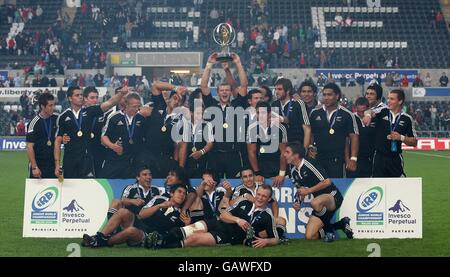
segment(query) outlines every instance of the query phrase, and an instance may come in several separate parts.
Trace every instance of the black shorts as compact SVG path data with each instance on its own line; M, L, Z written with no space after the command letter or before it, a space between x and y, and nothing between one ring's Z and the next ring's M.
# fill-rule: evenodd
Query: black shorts
M212 152L209 161L208 166L212 171L216 173L218 178L222 178L226 175L227 178L234 178L240 176L240 171L242 170L243 166L242 158L240 152L236 151L228 152Z
M101 178L116 179L130 179L137 175L134 174L134 168L131 162L131 157L122 157L110 159L108 157L104 162L103 168L101 169L100 174Z
M134 227L141 230L145 233L149 233L153 231L150 227L143 222L143 220L136 216L134 216L133 227Z
M329 178L343 178L344 176L344 158L342 157L320 157L320 156L316 159L323 168L328 175Z
M333 196L335 203L335 210L331 211L327 210L326 211L324 214L320 214L320 212L313 211L313 215L319 218L322 222L325 225L329 224L335 213L341 206L343 201L343 197L339 190L337 189L335 189L329 194Z
M231 224L225 223L214 218L210 218L205 220L206 226L207 224L208 231L214 238L217 244L228 244L228 243L233 245L242 244L245 238L245 232L240 229L240 227L235 224Z
M404 171L403 162L403 158L401 154L384 154L380 152L375 152L373 164L373 177L406 177Z
M67 155L65 154L63 162L63 170L64 170L63 174L64 178L84 178L93 177L93 161L91 155L85 155L79 156Z
M279 175L280 163L279 159L259 159L258 162L259 170L264 178L271 178Z
M373 157L358 157L357 166L357 168L355 172L353 172L347 171L346 176L346 178L368 178L372 176Z

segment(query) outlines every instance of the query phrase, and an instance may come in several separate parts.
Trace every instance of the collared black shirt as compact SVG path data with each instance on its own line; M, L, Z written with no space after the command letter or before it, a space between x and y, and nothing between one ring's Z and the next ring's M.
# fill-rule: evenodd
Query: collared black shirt
M223 136L221 141L217 140L217 132L214 127L214 131L215 137L213 152L227 152L238 151L240 150L239 143L245 143L245 120L242 118L240 118L233 113L229 111L227 113L228 107L237 108L242 108L245 115L245 110L248 106L247 97L239 95L231 101L230 105L228 105L223 109L219 101L213 98L211 94L208 95L203 97L203 101L205 108L214 107L219 107L222 111L222 124L228 124L227 129L222 125L221 127ZM233 142L227 142L227 132L233 132ZM207 109L205 110L204 117L208 120L210 116L213 123L215 118L209 114ZM234 118L227 118L232 117Z
M181 221L180 216L181 212L181 208L173 207L167 208L161 208L157 211L151 216L142 220L149 230L154 230L160 232L166 232L174 227L181 227L186 225ZM156 196L141 209L149 208L162 203L169 200L169 198L162 196Z
M205 190L203 195L201 198L203 204L203 208L204 218L211 218L215 217L220 216L220 203L224 196L226 191L223 187L218 187L210 196Z
M75 157L85 155L89 152L89 143L91 139L90 135L91 131L92 122L95 117L103 116L103 112L99 105L96 105L88 107L84 107L80 110L79 115L83 117L81 126L82 136L80 137L77 136L79 129L76 123L77 119L75 115L71 109L67 109L59 115L57 123L57 135L62 137L65 133L70 137L70 141L64 145L64 156L70 155Z
M174 146L177 141L174 141L172 137L172 128L176 128L176 132L180 142L183 138L183 133L185 128L187 128L187 122L182 113L173 113L167 116L167 107L162 95L153 97L154 104L153 105L153 110L150 116L145 119L144 123L145 137L145 150L155 155L166 155L173 156Z
M327 116L327 112L324 107L313 110L310 116L312 132L318 152L318 158L337 157L344 157L346 138L351 134L359 134L355 116L349 110L339 105L337 110L333 112L330 118L331 122ZM330 134L331 125L333 117L335 120L332 129L334 130L334 134Z
M394 127L396 120L397 124L393 130L397 132L402 135L409 137L417 137L414 125L414 121L412 117L408 114L404 113L397 114L395 118L392 112L388 109L382 109L374 118L375 122L376 136L375 151L385 154L399 154L403 152L401 148L402 142L400 141L396 141L397 147L397 151L393 152L391 150L391 140L388 140L387 137L391 132L391 127Z
M38 165L47 164L54 165L54 153L53 155L55 137L56 129L56 124L58 116L55 114L46 119L42 118L39 113L29 122L27 127L26 142L34 143L33 149L35 154L35 159ZM49 139L51 143L50 147L47 143Z
M262 161L267 159L274 160L280 160L280 154L279 145L282 143L288 143L288 137L285 125L279 124L281 125L276 125L272 123L269 127L265 128L257 122L255 122L249 126L247 136L247 144L251 144L255 143L257 147L256 151L258 161Z
M136 206L132 205L126 207L135 213L139 213L139 212L143 206L144 207L150 201L155 197L160 195L160 192L158 188L154 187L150 187L150 190L145 194L143 187L139 185L140 184L136 182L136 183L129 185L128 186L124 188L121 198L124 199L124 198L131 199L142 199L144 200L144 204L140 206Z
M138 113L133 117L132 122L127 122L125 114L121 111L117 111L108 118L106 123L103 129L102 135L108 137L112 143L117 143L115 142L121 141L123 149L122 157L129 156L136 156L138 152L142 149L144 142L144 117ZM118 157L117 153L116 153L111 149L107 149L107 157L110 158ZM132 138L129 137L127 125L131 132L132 124L134 124L134 130ZM130 143L130 138L133 143Z
M300 187L301 186L305 187L310 188L314 186L328 178L328 176L324 169L313 159L303 159L303 160L299 168L297 168L291 165L291 178L296 187ZM319 191L313 192L314 198L323 194L334 193L332 192L338 190L336 186L332 183L331 185Z
M256 209L254 204L247 200L240 200L226 210L233 215L249 222L255 230L256 236L262 231L266 231L268 236L267 238L278 238L278 235L276 231L276 227L275 220L272 213L271 209L267 207L263 209ZM237 233L243 232L241 228L236 224L233 224L233 231Z
M308 114L305 103L301 100L297 101L291 98L283 107L280 100L277 100L272 103L272 107L277 107L279 110L279 115L282 116L288 117L289 123L285 124L287 131L288 141L292 142L296 141L301 143L303 145L304 138L304 134L303 125L310 125L310 121L308 117Z
M355 118L358 126L359 136L359 145L358 158L364 158L373 157L374 149L374 145L372 142L372 136L375 136L375 129L369 126L365 126L363 123L362 119L356 114L355 113Z

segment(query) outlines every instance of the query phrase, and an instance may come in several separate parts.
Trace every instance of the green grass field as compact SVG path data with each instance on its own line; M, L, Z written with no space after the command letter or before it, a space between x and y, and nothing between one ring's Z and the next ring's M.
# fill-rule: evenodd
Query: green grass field
M117 246L113 248L93 249L81 248L81 256L161 256L184 257L213 256L232 257L245 256L258 257L289 256L293 257L306 256L351 256L364 257L370 254L366 249L368 244L374 242L379 244L381 248L381 256L450 256L450 203L449 199L450 193L450 151L442 152L425 151L421 152L408 152L404 154L407 173L409 177L423 177L423 239L352 240L340 240L333 243L326 243L319 241L291 240L288 245L284 245L262 249L255 249L238 246L227 246L219 247L163 250L158 251ZM25 152L0 152L0 197L2 204L0 211L1 225L1 231L0 256L56 256L63 257L71 254L66 250L68 243L79 243L80 239L38 239L22 238L22 225L25 178L27 174L26 166L27 161Z

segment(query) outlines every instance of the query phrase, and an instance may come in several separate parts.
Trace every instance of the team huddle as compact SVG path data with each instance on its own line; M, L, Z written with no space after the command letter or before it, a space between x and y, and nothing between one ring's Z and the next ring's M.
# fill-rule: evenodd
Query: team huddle
M368 87L365 96L355 100L355 114L339 104L342 93L338 85L331 83L324 86L319 104L317 87L311 82L305 80L295 92L290 79L281 78L276 81L274 93L267 87L256 88L249 91L247 77L238 55L233 54L233 63L240 80L234 80L228 63L221 63L227 80L217 86L217 99L212 96L208 83L217 56L215 52L209 58L202 77L200 87L191 92L185 88L162 82L153 82L151 89L151 102L143 105L140 96L124 87L116 89L114 97L98 105L98 92L95 87L70 87L66 93L71 107L58 115L54 114L55 101L53 95L45 93L39 96L40 113L29 123L26 140L29 160L30 178L98 178L121 179L136 178L136 183L126 187L121 198L113 201L108 212L108 222L102 230L93 236L84 235L82 245L92 247L110 246L123 243L155 249L224 244L243 244L255 247L275 245L286 239L286 220L278 216L278 204L272 197L274 187L281 187L288 176L297 188L294 206L298 210L305 196L312 194L311 206L313 211L306 228L305 238L334 241L336 230L342 230L349 239L353 236L347 217L331 223L335 211L342 205L343 197L330 178L352 177L404 177L401 143L412 146L417 144L413 119L401 110L406 97L402 90L394 89L387 96L388 106L382 102L383 91L381 86L374 84ZM164 194L151 184L152 178L166 178ZM242 184L233 189L226 178L241 178ZM196 188L189 183L191 178L202 179ZM64 152L61 164L61 144Z

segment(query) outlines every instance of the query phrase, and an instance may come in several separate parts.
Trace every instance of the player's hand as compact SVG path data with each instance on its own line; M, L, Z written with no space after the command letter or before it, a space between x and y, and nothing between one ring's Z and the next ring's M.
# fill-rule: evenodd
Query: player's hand
M143 199L139 198L138 199L134 199L132 200L132 204L138 207L142 205L144 205L145 201Z
M263 183L264 181L264 177L259 175L257 175L257 177L256 175L254 179L255 181L256 182Z
M39 168L37 167L35 168L33 168L32 171L32 176L36 178L41 178L41 172Z
M169 201L166 201L160 204L159 205L160 208L164 209L172 207L173 205L172 201L168 200Z
M372 117L368 115L371 115L369 114L366 115L365 113L363 120L362 121L365 126L369 126L372 120Z
M351 172L355 172L357 168L357 164L356 161L352 160L348 160L347 162L346 160L346 169Z
M229 70L229 66L228 62L222 62L221 64L223 69L226 71L227 70Z
M233 63L238 64L242 63L241 62L239 55L235 53L232 53L231 56L233 60Z
M190 224L191 224L191 219L187 212L183 211L185 212L181 212L180 215L180 219L185 225L186 226Z
M310 194L310 193L309 189L302 186L303 187L299 187L297 190L297 191L303 199L306 195Z
M241 219L238 219L237 222L237 224L242 230L247 231L247 229L251 226L250 223L245 220Z
M178 86L176 92L178 95L183 96L186 94L187 90L188 89L184 86Z
M149 117L151 114L153 110L153 107L148 106L144 106L139 109L139 114L140 114L144 117Z
M243 196L243 198L253 203L255 202L255 197L249 193L245 193Z
M55 167L55 172L54 172L56 177L59 178L60 176L59 164L56 164Z
M397 132L394 131L390 133L390 137L392 137L389 139L397 141L401 141L401 134L400 134Z
M202 156L202 155L201 151L196 151L194 152L188 156L192 158L195 160L197 160L201 158Z
M299 211L300 209L300 203L299 202L295 202L293 206L296 211Z
M63 144L65 144L69 143L71 139L70 136L66 135L68 134L63 134L63 141L62 139Z
M313 158L311 159L315 159L317 155L317 149L314 147L309 147L307 153L308 157Z
M213 63L213 64L217 62L217 59L218 53L214 52L216 53L212 53L208 58L208 62L207 60L208 63Z
M231 184L227 181L224 181L222 186L226 191L226 195L228 195L230 197L232 194L232 188Z
M281 187L283 185L285 177L283 176L276 176L272 178L272 186L276 188Z
M116 153L116 154L120 156L121 155L123 154L123 148L121 144L117 142L110 148Z
M130 89L132 88L130 88L126 86L122 87L118 92L123 96L124 96L133 90Z
M257 238L252 242L252 246L255 248L262 248L268 245L268 240L264 238L255 237Z
M299 101L300 99L300 95L297 93L296 92L293 96L293 98L295 101Z

